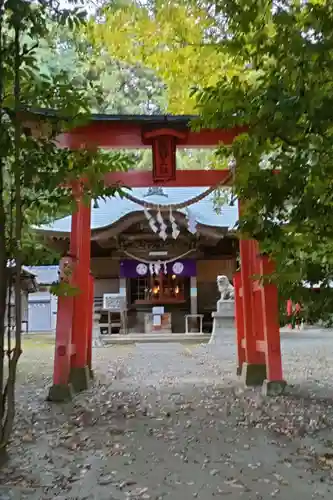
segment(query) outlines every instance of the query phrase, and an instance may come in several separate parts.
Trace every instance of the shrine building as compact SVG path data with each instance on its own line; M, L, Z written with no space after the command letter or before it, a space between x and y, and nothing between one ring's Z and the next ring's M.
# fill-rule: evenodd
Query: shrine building
M204 331L210 332L212 325L211 313L216 310L216 303L219 297L216 282L217 275L226 275L231 282L237 266L238 240L235 231L235 225L238 219L238 208L228 203L216 208L214 189L209 187L152 187L125 190L125 196L116 196L106 200L98 199L91 206L91 272L94 278L94 310L101 313L101 334L125 333L120 315L110 315L103 308L103 294L118 294L123 298L126 312L126 332L143 333L152 331L152 326L147 319L151 316L153 307L162 307L166 319L160 330L183 334L185 330L185 316L190 314L190 331L199 331L197 314L202 315ZM46 244L56 248L63 256L68 252L71 227L71 215L38 229Z

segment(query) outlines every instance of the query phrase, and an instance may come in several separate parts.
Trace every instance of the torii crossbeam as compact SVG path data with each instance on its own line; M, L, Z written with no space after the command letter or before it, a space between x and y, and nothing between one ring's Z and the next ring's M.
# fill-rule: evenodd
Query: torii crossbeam
M230 130L210 129L195 131L191 129L192 116L131 116L93 115L88 123L58 136L59 147L80 148L151 148L153 156L153 171L111 172L105 176L105 184L110 185L120 184L129 187L147 187L159 185L168 187L213 186L223 183L230 184L230 173L226 171L179 171L176 167L176 148L212 148L222 144L230 144L245 129L235 128ZM237 371L247 385L263 385L267 393L281 393L285 386L282 374L277 288L273 285L255 281L252 276L272 274L274 267L273 262L267 257L260 255L256 241L241 239L240 244L241 270L234 276L238 358ZM93 279L90 273L90 207L78 200L77 211L73 214L70 244L70 258L62 262L62 270L65 264L73 267L72 281L80 290L79 297L59 297L58 307L53 385L49 393L49 400L61 401L71 397L72 388L77 391L86 389L92 374L91 359L93 303ZM53 115L48 111L34 115L34 120ZM63 279L67 278L63 270Z

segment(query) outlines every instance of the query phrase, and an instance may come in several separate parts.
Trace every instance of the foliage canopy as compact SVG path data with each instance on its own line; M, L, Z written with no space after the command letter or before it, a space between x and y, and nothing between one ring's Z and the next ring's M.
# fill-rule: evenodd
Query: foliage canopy
M153 70L167 86L168 102L168 111L174 114L193 114L196 102L188 90L200 86L217 84L220 76L227 73L232 76L237 69L234 63L231 65L227 54L221 53L216 42L217 35L214 31L214 19L207 8L199 2L186 1L168 2L158 0L153 2L142 3L133 1L111 3L104 8L101 20L92 19L88 25L86 31L93 44L102 50L106 50L114 57L131 64L140 64Z
M199 126L227 128L240 125L248 127L248 133L242 134L230 149L221 148L219 154L222 165L230 155L237 160L235 193L243 200L247 210L239 225L243 235L258 238L263 250L276 256L280 293L305 302L312 302L311 291L301 286L304 280L313 283L322 282L321 292L317 297L324 302L319 314L325 318L330 317L333 305L329 283L333 277L333 232L332 207L333 151L332 147L333 7L329 0L283 0L276 2L269 0L216 0L212 3L201 0L170 2L155 0L142 5L138 2L120 2L105 9L103 23L90 22L88 34L96 44L103 44L114 56L129 62L138 62L156 71L168 86L170 111L176 113L198 112L201 118ZM315 306L314 316L318 316L319 308Z
M222 148L220 153L233 155L237 163L236 191L246 206L246 215L241 221L242 232L260 240L262 250L275 256L281 290L307 303L311 292L302 286L303 280L313 283L322 282L322 293L316 296L323 302L320 314L324 318L331 316L333 303L329 284L333 276L333 226L332 209L333 197L332 186L333 180L332 103L333 95L331 83L333 76L333 9L330 1L288 1L276 2L249 0L222 0L215 3L228 21L225 25L225 39L221 43L227 47L231 57L245 68L231 80L226 75L214 86L208 86L196 93L198 109L202 119L201 124L213 127L231 127L237 125L248 127L248 133L241 135L228 152Z

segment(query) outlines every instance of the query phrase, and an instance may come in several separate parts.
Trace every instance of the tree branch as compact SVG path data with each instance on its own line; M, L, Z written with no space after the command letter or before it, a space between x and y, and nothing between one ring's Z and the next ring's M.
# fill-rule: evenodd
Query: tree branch
M20 58L24 57L24 56L28 55L35 50L35 49L39 47L39 43L38 42L34 44L31 48L22 50L21 55L20 53Z

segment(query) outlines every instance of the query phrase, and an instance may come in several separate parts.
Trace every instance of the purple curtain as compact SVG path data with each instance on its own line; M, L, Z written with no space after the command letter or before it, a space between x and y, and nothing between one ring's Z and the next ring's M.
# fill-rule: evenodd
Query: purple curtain
M143 277L150 275L149 265L136 260L125 259L120 261L120 277L126 278L130 278ZM187 277L191 277L196 276L196 261L193 259L178 259L175 261L167 264L167 268L168 274L174 274L178 276Z

